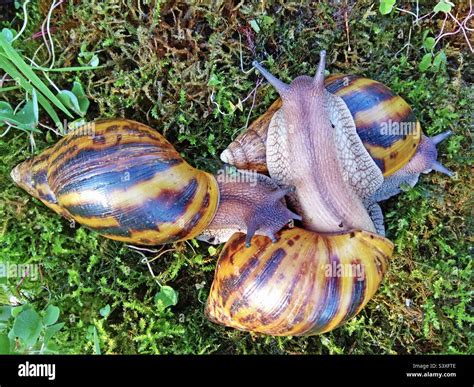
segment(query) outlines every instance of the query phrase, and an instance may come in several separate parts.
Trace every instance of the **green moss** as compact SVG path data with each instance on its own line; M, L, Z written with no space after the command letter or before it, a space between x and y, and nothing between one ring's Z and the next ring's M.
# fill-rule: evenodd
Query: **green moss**
M160 4L137 7L136 2L84 2L63 4L52 19L58 66L79 65L96 53L105 67L93 72L51 74L59 86L67 86L78 76L92 102L87 118L91 120L101 117L126 117L149 124L163 133L192 165L214 172L220 165L218 155L246 124L253 97L245 99L256 85L256 74L241 72L239 55L241 50L246 71L255 55L284 80L315 71L319 50L328 49L329 71L362 74L385 83L411 103L426 133L430 135L449 129L455 134L440 146L440 159L457 174L453 179L434 173L422 177L417 187L384 204L389 238L397 245L389 271L378 293L362 312L344 326L329 333L311 338L277 338L246 334L209 323L202 312L220 247L216 250L195 241L165 247L173 249L151 263L156 279L151 275L142 255L122 244L102 238L80 226L75 228L14 185L8 175L13 166L31 154L27 135L12 131L0 139L0 257L4 262L41 264L42 278L35 282L27 277L17 291L18 278L10 279L3 288L2 300L13 295L41 310L49 303L59 306L65 327L54 337L60 352L95 353L94 327L102 353L341 353L473 353L472 318L468 308L472 299L472 265L469 250L470 211L472 206L472 155L469 137L473 96L472 76L467 69L473 65L460 36L442 41L449 61L436 72L419 73L418 64L423 54L422 29L413 25L410 15L395 13L383 18L362 1L349 10L349 52L343 12L336 3L310 5L246 4L234 11L231 3L219 2L213 7ZM153 302L159 287L156 281L174 287L179 295L178 305L165 308ZM265 111L277 94L265 83L258 90L251 116L252 120ZM35 2L25 37L37 31L46 13ZM35 135L38 152L58 140L53 135ZM41 42L29 39L22 48L30 57ZM22 95L14 92L2 97L16 103ZM434 21L423 25L433 35L437 27ZM410 53L404 46L413 27ZM104 318L99 310L110 304L110 313Z

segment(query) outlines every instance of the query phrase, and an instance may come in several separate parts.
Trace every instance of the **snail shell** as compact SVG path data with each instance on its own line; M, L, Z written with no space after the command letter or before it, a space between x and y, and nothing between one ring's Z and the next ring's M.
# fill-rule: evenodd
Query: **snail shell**
M251 170L262 173L267 173L266 156L266 149L268 126L272 117L281 107L281 100L277 99L263 115L258 118L225 149L221 155L221 159L225 162L243 170Z
M350 111L355 123L358 134L367 150L385 176L391 175L401 168L412 158L415 153L421 138L421 127L411 108L403 98L393 93L388 87L377 81L354 75L344 75L338 74L327 77L325 84L327 90L343 99Z
M341 234L319 234L298 228L282 230L276 243L271 243L267 237L255 236L249 248L245 248L245 234L236 233L226 244L219 258L214 279L206 307L206 314L211 321L241 330L257 332L275 336L292 335L313 335L329 331L342 324L360 311L375 293L388 267L388 261L393 251L393 244L388 240L375 234L363 231L357 231Z
M328 76L325 80L325 87L331 93L342 98L350 111L356 127L357 132L367 150L385 177L391 176L408 164L417 152L422 138L427 142L427 137L422 134L421 126L409 104L401 97L397 95L386 86L374 80L354 75L335 74ZM267 172L266 161L266 152L262 150L261 143L258 147L252 146L246 132L257 132L262 142L266 141L268 128L274 114L278 112L282 105L280 97L271 105L270 109L256 120L227 147L221 155L223 161L243 169L255 169L262 173ZM422 167L429 170L433 169L452 176L452 173L436 161L437 154L415 169L419 173L424 171ZM434 146L450 135L450 131L431 138ZM419 156L425 156L424 152ZM246 167L251 164L251 168Z
M266 235L273 239L275 234L292 219L302 219L287 208L284 199L289 188L282 189L267 176L243 171L230 172L226 170L214 176L189 165L166 139L153 129L134 121L120 119L95 122L78 129L41 154L18 165L12 172L12 178L16 183L62 216L75 221L109 238L134 244L151 245L174 242L197 237L210 243L223 243L236 231L247 232L249 240L255 234Z
M57 144L40 155L22 163L13 170L12 177L21 187L60 214L98 232L105 237L125 242L146 245L154 245L192 238L199 234L214 218L219 200L218 183L212 175L194 168L187 163L164 137L147 126L131 120L118 119L94 122L92 136L84 127L60 140Z

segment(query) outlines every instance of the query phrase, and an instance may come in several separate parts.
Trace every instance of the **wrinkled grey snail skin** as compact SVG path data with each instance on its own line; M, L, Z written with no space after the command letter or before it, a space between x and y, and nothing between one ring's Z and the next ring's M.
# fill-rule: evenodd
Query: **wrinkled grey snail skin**
M232 171L227 169L224 173L215 176L219 186L220 204L212 221L201 234L196 238L214 245L226 242L236 232L246 232L246 246L250 247L250 241L254 235L263 235L268 237L275 243L277 239L276 233L293 220L302 220L301 216L294 213L286 207L285 196L293 191L293 187L280 187L270 178L264 175L241 170Z
M437 161L438 152L435 146L451 135L451 130L430 138L422 134L420 143L414 155L400 170L384 178L382 172L368 152L358 135L353 112L354 107L346 104L357 104L355 100L345 100L325 90L316 91L315 86L317 74L311 85L310 77L298 77L289 86L277 79L255 61L255 66L279 92L282 97L283 106L273 114L265 141L267 166L271 177L280 184L286 184L291 181L297 188L298 195L290 195L289 203L301 213L305 215L305 223L310 226L316 218L311 218L308 212L312 205L311 196L303 191L317 183L316 175L321 183L336 171L341 174L343 182L349 183L349 190L356 194L366 209L378 234L385 236L384 221L382 211L378 203L400 193L404 185L415 186L421 173L428 173L433 170L452 176L452 172ZM309 164L315 168L314 157L319 157L319 171L308 170L309 183L295 181L295 171L301 170L301 165L309 165L305 157L311 157ZM326 231L333 228L335 224L327 224L327 212L315 215L323 222L312 227L319 231ZM344 198L342 191L339 197L335 194L336 201L325 200L329 208L333 203L333 214L340 214L342 228L346 229L341 211L334 209ZM338 169L335 163L321 162L321 158L335 156L339 159ZM360 210L357 201L349 195L350 206ZM306 147L297 148L294 138L299 138ZM322 187L322 197L329 198L328 189ZM369 92L368 99L377 104L377 99ZM220 157L227 163L228 151ZM327 118L333 130L329 130ZM340 188L345 187L339 179ZM367 222L358 224L367 227ZM294 161L300 162L295 168ZM337 220L337 215L332 220Z
M435 146L452 134L450 130L429 138L423 134L417 150L415 154L409 162L402 168L390 176L386 177L383 183L377 191L372 195L364 200L366 206L379 234L385 236L384 218L379 203L399 194L404 186L414 187L418 181L420 173L427 174L433 170L445 174L450 177L454 176L453 172L437 161L438 153Z
M291 203L302 216L305 228L321 232L334 232L358 229L376 232L376 228L363 202L362 197L369 197L379 189L383 182L383 176L364 147L357 134L349 112L342 99L327 92L324 86L325 52L320 54L320 63L315 77L301 76L296 78L288 85L279 80L255 61L254 65L269 82L276 88L283 101L281 112L287 125L279 125L270 123L267 144L267 164L270 175L277 183L296 187L296 192L290 196ZM359 181L359 193L354 189L349 180ZM282 119L276 114L271 121ZM358 163L365 168L357 167ZM335 130L337 125L341 130Z

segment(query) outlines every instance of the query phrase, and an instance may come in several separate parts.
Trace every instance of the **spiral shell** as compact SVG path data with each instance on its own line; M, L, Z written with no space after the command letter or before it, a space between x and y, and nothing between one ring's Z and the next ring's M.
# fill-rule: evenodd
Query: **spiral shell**
M226 163L237 166L237 168L245 170L250 170L263 173L267 173L266 160L266 147L268 127L270 121L275 112L279 110L281 106L281 100L277 99L266 112L251 124L251 126L237 137L221 154L221 160Z
M406 101L380 82L354 75L348 75L337 74L328 77L325 81L325 86L328 91L341 97L349 108L354 119L358 134L369 153L385 176L390 176L407 164L417 150L421 137L421 127L412 110Z
M123 119L95 122L68 135L42 154L21 164L11 174L17 183L57 212L109 238L130 243L145 245L154 245L192 238L201 233L214 217L219 201L219 191L217 182L213 176L190 166L164 137L154 130L140 123Z
M278 336L289 335L314 335L332 330L358 313L376 292L388 266L388 261L393 251L393 244L388 240L375 234L363 231L356 231L340 234L319 234L297 228L282 231L277 242L273 243L266 237L254 236L250 248L245 248L245 234L235 234L226 244L219 259L206 308L206 314L211 321L238 329Z
M380 82L354 75L335 74L325 78L325 86L328 91L342 98L352 114L358 134L367 150L385 177L390 176L407 164L416 151L421 139L421 127L412 110L406 101ZM269 110L250 125L247 130L240 134L221 155L222 160L239 168L246 169L248 165L263 173L267 172L266 162L266 142L268 127L273 116L280 108L282 104L281 99L277 99L271 106ZM265 144L257 147L251 133L258 133L259 137Z

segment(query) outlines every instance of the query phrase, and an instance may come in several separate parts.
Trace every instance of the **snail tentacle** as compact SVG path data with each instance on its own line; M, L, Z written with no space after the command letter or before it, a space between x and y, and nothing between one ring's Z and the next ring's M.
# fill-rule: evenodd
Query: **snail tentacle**
M283 82L274 76L265 68L258 62L253 60L252 64L267 80L278 92L280 95L284 95L290 90L290 86L287 84Z
M438 154L436 147L437 144L451 135L449 131L430 138L422 134L420 143L415 154L405 166L393 174L385 178L384 182L377 192L372 195L370 200L380 202L398 194L402 191L404 185L411 187L415 186L419 179L420 173L429 173L432 169L451 177L455 174L452 171L445 167L437 160Z
M275 241L275 234L292 220L301 220L301 216L292 212L286 207L284 198L286 194L292 191L292 187L281 188L269 177L255 173L237 170L236 172L228 173L217 177L220 194L220 202L215 216L212 221L197 238L215 244L225 242L236 232L246 233L249 242L255 234L264 235Z
M320 53L320 60L318 66L317 71L313 79L313 83L315 87L315 90L321 90L324 86L325 73L326 61L326 52L327 51L323 50Z
M436 145L438 144L452 135L452 131L450 130L444 132L434 136L430 138L434 145Z
M270 174L280 184L296 186L296 192L290 199L303 217L303 223L309 230L325 232L346 231L354 228L375 231L375 227L360 198L350 186L348 177L337 155L338 141L331 126L328 95L321 80L324 74L325 54L322 53L316 79L300 75L282 89L280 84L273 75L263 69L262 73L271 84L275 86L283 101L281 113L274 115L270 124L267 140L267 161ZM286 125L282 126L279 122L283 117ZM347 135L342 140L347 141ZM354 157L348 154L348 158Z

